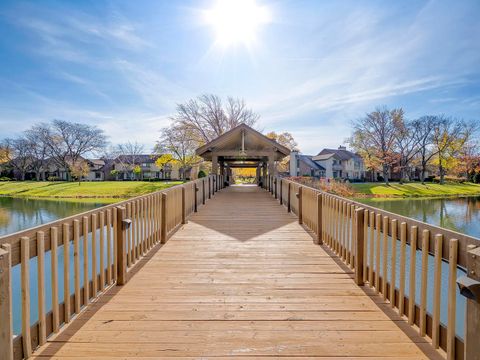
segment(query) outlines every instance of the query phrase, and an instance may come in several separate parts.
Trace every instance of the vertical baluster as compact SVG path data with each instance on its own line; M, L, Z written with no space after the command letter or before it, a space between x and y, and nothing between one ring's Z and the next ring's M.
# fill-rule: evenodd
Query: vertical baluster
M409 300L408 321L410 325L413 325L415 320L415 305L416 299L415 301L416 293L416 259L417 239L418 229L416 225L411 227L410 252L410 258L409 281Z
M347 249L348 245L347 237L348 219L348 209L349 207L345 200L344 202L343 200L343 206L342 227L342 237L343 247L342 251L343 261L347 263L348 265L348 253Z
M39 339L39 346L43 345L46 341L46 327L45 294L45 256L44 235L44 231L38 231L36 235L37 241L37 275L38 297L38 317Z
M346 223L346 252L346 256L347 264L351 267L353 267L353 260L352 256L353 252L351 247L352 241L351 242L352 237L351 226L351 214L353 214L353 205L347 204Z
M456 312L456 291L457 265L458 243L458 239L451 239L449 243L449 269L448 292L448 312L447 335L447 360L455 359L455 346Z
M84 290L83 302L85 306L88 305L90 296L89 295L89 268L88 264L89 260L89 255L88 236L89 230L88 217L84 216L82 219L83 231L83 276L84 282L83 286Z
M152 202L153 230L153 243L155 246L158 240L158 194L154 194L152 198ZM189 206L188 199L186 199L186 216L188 216L189 211L190 207Z
M107 282L109 286L112 282L112 247L112 239L111 232L112 218L111 209L107 209L106 214L107 214L107 218L106 222L107 224L106 228L107 234Z
M147 218L147 213L146 209L147 207L146 202L146 198L142 198L142 231L143 237L142 235L142 240L143 256L144 254L145 256L148 251L148 239Z
M21 284L22 306L22 341L24 357L29 358L32 353L31 335L30 322L30 275L29 271L30 249L30 239L27 237L21 237Z
M144 222L145 230L145 247L147 253L150 249L150 237L149 218L150 214L149 213L149 198L147 197L146 196L144 204L145 224Z
M333 224L334 220L333 213L333 199L330 195L329 197L329 210L328 214L329 218L328 220L329 226L329 235L328 233L329 239L329 245L332 250L334 250L333 231Z
M92 272L92 295L91 293L92 298L96 298L98 286L97 281L97 250L96 252L97 244L96 237L97 221L97 216L96 214L92 214L91 219L91 233L92 251L91 249L92 255L92 266L91 264Z
M391 307L394 308L396 303L395 299L396 279L396 268L397 240L397 236L398 222L396 218L391 221L391 243L392 247L391 252L391 280L390 297Z
M344 201L340 199L339 204L339 251L339 255L342 260L345 261L345 244L344 239L345 241L345 231L344 233L345 227L345 217L346 205Z
M441 281L442 249L443 237L440 233L435 236L435 247L434 270L434 287L433 294L432 335L432 344L436 350L439 348L440 338L440 320L441 298Z
M141 252L141 225L140 218L141 220L140 213L140 209L141 211L140 204L140 200L135 201L135 209L136 211L135 220L136 242L136 248L137 260L141 257L142 253Z
M341 201L338 199L336 199L336 210L335 216L336 220L335 225L336 225L335 229L336 247L336 251L337 255L341 258L341 251L342 253L341 246L340 232L341 206Z
M405 286L406 264L406 250L407 224L404 222L402 222L400 228L400 237L401 241L400 256L400 275L399 298L399 302L398 311L400 316L404 316L404 308L405 300L404 302L405 290Z
M126 250L127 268L131 267L132 261L132 244L131 227L130 227L125 231L126 241ZM125 204L126 212L126 218L130 218L131 216L131 207L130 203Z
M118 277L118 273L117 268L118 268L117 249L117 245L118 241L117 236L118 231L117 230L117 218L118 214L117 211L117 207L112 208L113 213L113 217L112 221L113 225L113 239L112 237L113 243L113 270L112 268L113 274L113 281L116 282Z
M167 215L166 211L167 205L167 193L164 192L160 195L162 195L161 209L161 244L165 244L167 240Z
M323 221L324 227L323 225L324 237L324 243L329 246L329 225L330 227L329 218L329 196L325 193L323 196L323 217L324 217Z
M388 280L387 282L388 275L387 271L388 251L388 243L389 221L389 217L384 215L383 220L383 243L382 271L382 289L383 299L386 300L387 298L387 286Z
M375 292L378 294L380 291L380 280L379 282L380 276L380 259L381 253L380 255L381 235L381 231L382 215L377 213L376 218L376 228L375 249Z
M369 248L369 286L372 287L374 286L373 270L374 268L374 254L375 238L374 240L375 234L375 215L374 211L370 211L369 218L370 216L370 227Z
M351 228L350 237L350 262L353 267L354 263L354 258L355 250L354 245L354 233L356 224L355 223L355 212L357 208L353 203L350 207L351 207L350 216L350 224ZM362 253L365 254L365 253L366 252ZM363 232L363 227L362 230Z
M428 266L429 248L429 244L430 234L429 230L423 230L422 235L422 263L421 286L421 293L420 316L420 326L419 328L420 336L424 337L426 335L427 311L427 296Z
M58 289L58 231L56 227L51 229L51 278L52 282L51 286L52 294L52 303L53 325L53 330L55 333L59 331L59 312Z
M99 223L100 232L99 230L100 237L99 242L100 240L100 291L103 292L105 287L105 261L104 263L105 255L105 250L104 252L105 244L104 234L105 228L105 214L102 210L99 214L99 219L100 225Z
M80 293L80 261L79 257L80 253L80 244L79 246L80 238L80 227L79 220L73 220L74 240L74 276L75 298L75 314L79 314L81 308Z
M70 312L71 314L70 305L70 245L70 237L69 226L66 222L63 225L63 245L64 267L64 317L66 325L70 322ZM51 232L52 234L53 229L52 227Z
M150 249L153 247L154 243L154 234L153 229L154 231L153 224L153 197L151 196L150 195L148 199L149 203L149 209L148 207L149 215L149 223L150 237L149 235L150 243Z
M363 233L364 237L363 239L364 243L364 249L363 253L365 258L367 255L368 245L368 231L369 211L365 209L364 214L364 230L363 228L364 234ZM367 265L368 263L366 259L364 259L363 262L363 283L364 283L368 280Z

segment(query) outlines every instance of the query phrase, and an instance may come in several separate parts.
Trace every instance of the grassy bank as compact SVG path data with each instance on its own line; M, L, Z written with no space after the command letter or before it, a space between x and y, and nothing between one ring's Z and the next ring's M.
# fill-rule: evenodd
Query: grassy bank
M0 182L0 196L22 197L35 198L58 198L87 201L102 198L102 202L113 202L121 199L133 197L168 188L181 183L177 181L165 182L124 181L86 182L79 183L77 182L37 182L31 181L19 182L13 181L11 182Z
M427 183L423 185L420 183L407 183L402 185L398 183L392 183L388 186L382 183L352 183L351 186L358 195L372 197L424 197L447 196L463 196L480 195L480 184L466 183L449 183L442 185L434 183Z

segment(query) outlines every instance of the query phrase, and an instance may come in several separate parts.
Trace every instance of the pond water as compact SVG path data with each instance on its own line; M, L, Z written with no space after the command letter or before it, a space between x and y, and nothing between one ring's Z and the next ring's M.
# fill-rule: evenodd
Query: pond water
M6 197L0 197L0 236L13 233L19 231L33 227L76 214L84 212L105 205L100 202L96 203L77 202L67 201L27 199Z
M361 199L360 202L394 213L410 217L423 222L435 225L465 234L475 237L480 238L480 196L474 197L445 198L415 199Z
M4 197L0 197L0 236L13 233L83 212L106 205L100 202L91 203L67 201L27 199ZM18 335L21 331L21 278L20 264L12 268L12 293L13 299L12 304L14 333ZM30 260L30 283L31 305L31 323L38 321L38 309L37 305L38 301L37 270L37 262L35 257ZM47 311L51 311L51 261L50 252L45 253L45 279L46 307ZM63 272L59 270L59 301L63 302ZM63 269L63 245L58 248L59 255L58 262L59 269ZM70 247L71 263L70 273L73 274L73 243ZM80 257L83 262L83 250L81 250ZM70 288L73 289L73 278L70 284ZM83 286L83 277L81 280L81 286Z
M361 199L360 202L394 213L409 217L427 223L435 225L475 237L480 238L480 196L474 197L444 198L414 199ZM448 277L449 273L448 263L442 261L441 278L441 323L447 324ZM465 313L465 298L459 294L458 288L457 291L456 332L458 336L463 337ZM433 306L433 287L434 269L433 256L429 256L428 266L427 311L431 313ZM421 288L420 276L421 272L421 251L417 250L416 255L416 289ZM408 272L410 261L410 250L407 244L406 261L407 265L406 294L409 290L409 276ZM397 256L396 267L399 275L400 242L397 242L396 251ZM420 303L420 292L416 290L416 303ZM457 278L465 274L464 270L458 269ZM389 257L392 250L389 239L387 252ZM391 270L388 262L388 278L391 278ZM397 275L395 286L399 287L399 279ZM383 243L379 246L383 249Z

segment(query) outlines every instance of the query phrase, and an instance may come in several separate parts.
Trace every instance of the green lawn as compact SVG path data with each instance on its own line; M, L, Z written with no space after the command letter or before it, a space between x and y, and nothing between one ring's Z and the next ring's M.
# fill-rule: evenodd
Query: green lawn
M37 197L48 198L68 198L72 199L77 198L117 198L127 198L145 194L170 187L182 183L178 181L164 182L125 181L86 182L79 183L77 182L42 182L26 181L22 182L13 181L9 182L0 182L0 196L25 197L33 198Z
M356 192L362 195L385 197L421 197L444 196L449 196L476 195L480 195L480 184L466 183L462 184L456 183L449 183L442 185L434 183L427 183L423 185L420 183L408 183L401 185L398 183L392 183L388 186L382 183L352 183L351 186Z

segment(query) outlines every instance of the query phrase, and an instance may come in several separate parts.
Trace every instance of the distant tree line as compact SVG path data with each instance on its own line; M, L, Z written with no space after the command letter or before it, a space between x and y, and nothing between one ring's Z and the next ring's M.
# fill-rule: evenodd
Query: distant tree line
M44 176L51 164L66 170L68 179L81 178L88 169L82 158L88 154L103 151L107 144L107 138L102 130L95 126L60 120L53 121L33 126L17 137L3 139L0 143L0 162L18 173L21 180L25 180L26 174L30 172L35 173L36 180L45 180Z
M401 182L409 180L409 168L418 167L420 171L420 180L424 183L428 169L434 168L438 174L439 182L443 184L447 175L459 176L471 181L480 182L480 154L477 133L480 125L476 122L457 119L441 115L434 116L430 115L411 120L407 119L402 108L393 109L380 108L353 122L353 134L347 141L363 158L367 169L373 172L380 171L384 180L388 184L390 171L399 171Z

